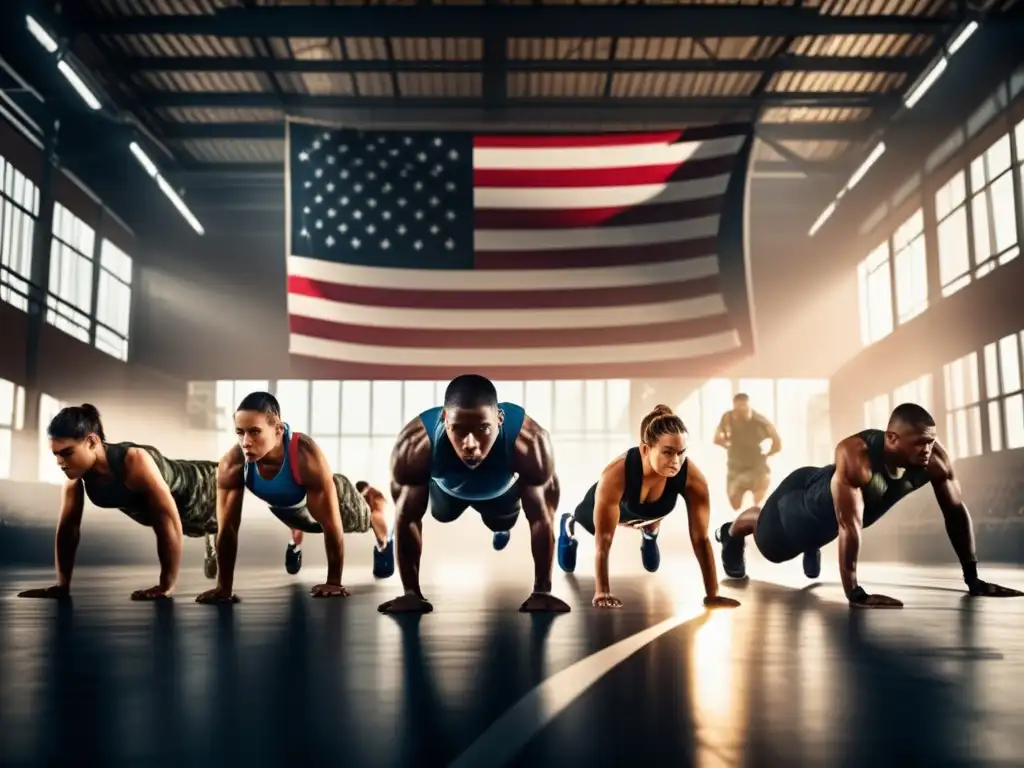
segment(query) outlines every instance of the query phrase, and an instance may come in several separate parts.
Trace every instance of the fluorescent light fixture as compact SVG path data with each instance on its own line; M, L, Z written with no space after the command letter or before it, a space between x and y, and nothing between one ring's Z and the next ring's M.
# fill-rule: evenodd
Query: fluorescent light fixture
M99 110L102 106L98 98L92 92L74 69L64 60L58 61L58 70L68 81L91 110Z
M58 46L56 41L32 16L28 15L26 21L28 30L42 46L50 54L57 52Z
M159 175L159 170L155 163L152 161L138 143L134 141L130 143L129 148L132 153L145 170L150 177L155 178Z
M945 71L948 65L947 59L943 56L928 72L904 97L904 104L908 109L912 109L931 88L937 81Z
M957 52L970 38L979 28L979 23L972 20L954 37L947 47L948 55L951 56Z
M822 213L814 223L808 233L808 237L813 237L817 232L825 223L829 219L836 209L837 205L837 201L833 201Z
M187 206L163 176L157 175L156 179L159 187L164 194L168 197L175 206L179 212L199 235L203 235L205 231L202 225L192 213Z
M871 168L886 151L886 145L881 141L872 151L857 170L851 176L846 185L844 192L851 190L863 179Z

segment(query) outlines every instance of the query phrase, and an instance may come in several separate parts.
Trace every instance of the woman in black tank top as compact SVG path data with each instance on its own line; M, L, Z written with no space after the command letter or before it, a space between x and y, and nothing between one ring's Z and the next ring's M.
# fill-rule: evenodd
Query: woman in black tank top
M132 600L148 600L169 597L173 591L180 566L183 532L179 512L167 484L151 456L142 449L125 451L123 457L108 456L103 428L98 411L93 405L86 405L63 408L52 420L48 429L52 451L68 480L63 486L61 510L56 533L56 564L58 584L44 589L36 589L21 593L20 597L63 598L68 596L76 552L78 547L85 496L85 480L100 479L102 484L94 484L94 491L118 507L123 502L131 502L147 512L147 520L138 520L155 529L161 571L158 585L131 593ZM109 477L109 486L105 487L101 481ZM114 467L115 458L120 468Z
M619 608L623 603L611 593L608 567L609 555L616 528L620 526L641 529L643 536L641 551L645 568L652 572L658 570L660 555L656 540L661 521L674 509L679 496L686 502L691 542L701 567L706 593L705 606L736 607L738 601L719 596L716 568L709 536L710 503L707 483L702 473L686 457L686 427L668 406L659 405L641 422L641 445L631 449L607 466L596 484L592 486L574 513L561 516L558 546L559 565L566 572L574 572L577 542L573 536L574 525L578 524L594 536L596 541L596 570L594 607Z

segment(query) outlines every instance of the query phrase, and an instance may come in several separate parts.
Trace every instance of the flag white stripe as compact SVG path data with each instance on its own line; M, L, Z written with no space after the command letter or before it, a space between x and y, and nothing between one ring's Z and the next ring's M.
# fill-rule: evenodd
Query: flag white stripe
M511 349L461 349L384 347L333 341L296 334L290 336L290 352L295 355L365 364L419 366L439 366L456 365L469 360L476 366L584 365L589 364L636 363L676 360L731 351L740 347L739 336L734 330L699 338L667 342L590 347Z
M720 216L715 215L677 221L629 226L535 230L475 230L474 235L474 247L478 252L499 251L538 251L635 246L684 241L718 235Z
M433 270L360 266L291 255L287 261L288 274L313 280L353 286L402 290L439 290L485 292L491 291L592 289L654 285L708 277L719 273L718 256L711 254L707 256L676 261L598 268L575 268L540 270Z
M568 170L672 165L694 160L714 158L736 154L744 144L745 136L729 136L715 139L674 143L661 142L646 144L576 147L475 147L473 151L473 166L479 170L501 169L520 170Z
M474 206L478 209L579 209L635 206L679 202L718 196L725 194L730 176L726 174L697 179L664 183L614 186L540 188L518 187L475 187L474 192Z
M640 326L661 323L677 322L725 314L726 308L722 295L716 294L668 302L634 305L577 308L477 310L467 309L421 309L366 306L297 294L288 294L289 315L347 324L386 328L436 330L526 330L575 329Z

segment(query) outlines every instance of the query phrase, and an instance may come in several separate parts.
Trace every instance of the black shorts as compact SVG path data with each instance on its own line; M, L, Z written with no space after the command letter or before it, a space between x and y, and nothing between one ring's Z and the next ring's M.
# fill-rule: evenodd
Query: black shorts
M805 494L809 479L822 470L817 467L804 467L789 474L765 501L757 520L754 536L755 544L763 556L771 562L778 563L789 561L806 552L818 549L836 537L829 520L825 521L814 515L805 502Z
M508 531L513 527L521 511L521 502L518 481L501 496L486 500L470 501L452 496L432 480L429 486L429 500L431 515L440 522L447 523L457 520L467 508L472 507L479 513L484 524L493 531Z

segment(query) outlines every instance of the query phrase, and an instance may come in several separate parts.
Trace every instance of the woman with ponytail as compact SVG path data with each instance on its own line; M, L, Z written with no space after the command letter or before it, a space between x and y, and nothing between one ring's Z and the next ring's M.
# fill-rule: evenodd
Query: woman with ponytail
M85 499L100 508L119 509L137 522L153 529L156 535L160 572L158 585L131 593L132 600L148 600L169 597L173 592L179 573L183 536L206 537L216 533L216 481L217 463L212 461L179 461L166 458L154 448L130 443L108 443L98 411L92 404L63 408L51 421L48 428L51 450L67 479L63 486L61 509L57 527L55 551L57 583L50 587L25 591L19 596L33 598L62 598L68 596L78 546ZM212 574L208 556L207 576L216 576L215 560Z
M719 595L715 562L709 535L710 503L707 482L701 471L686 458L686 428L682 420L666 405L658 405L641 422L639 446L631 448L608 465L573 513L562 514L557 548L559 567L570 574L575 570L578 541L573 537L576 524L595 537L596 550L594 607L621 608L622 601L611 593L609 575L609 555L616 528L621 527L639 529L642 535L641 552L644 567L652 573L661 565L657 537L662 520L675 509L677 498L682 497L687 506L690 538L702 571L706 594L704 605L710 607L736 607L739 602Z

